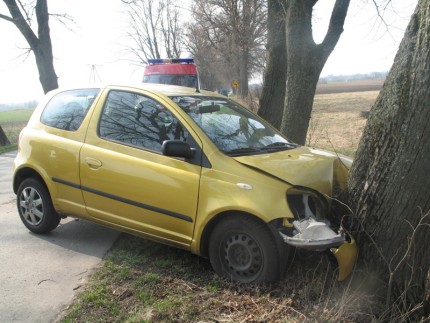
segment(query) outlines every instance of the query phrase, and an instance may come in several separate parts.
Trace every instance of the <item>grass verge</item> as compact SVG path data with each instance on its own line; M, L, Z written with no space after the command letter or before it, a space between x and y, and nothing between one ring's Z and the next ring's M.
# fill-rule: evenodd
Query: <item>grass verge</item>
M110 254L92 276L88 285L78 296L62 318L60 322L307 322L316 322L351 321L358 319L368 319L358 311L357 303L364 304L366 300L357 293L350 295L350 282L338 283L336 279L336 267L324 255L317 253L305 258L298 254L288 271L285 280L270 286L247 286L222 280L212 270L208 261L193 255L188 252L129 235L123 234L115 244ZM349 305L354 297L353 306Z

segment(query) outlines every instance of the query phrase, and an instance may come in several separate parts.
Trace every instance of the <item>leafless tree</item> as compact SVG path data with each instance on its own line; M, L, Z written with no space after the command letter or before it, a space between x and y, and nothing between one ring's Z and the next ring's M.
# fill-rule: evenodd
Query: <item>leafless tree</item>
M51 90L58 88L58 83L57 76L54 69L53 62L53 52L50 34L49 19L50 16L48 10L47 0L37 0L35 7L32 5L26 7L21 1L11 0L3 0L9 11L9 15L0 13L0 18L15 25L26 40L35 56L39 75L40 82L45 93ZM32 21L31 12L34 9L37 22L37 36L34 32L31 25Z
M35 7L33 3L26 5L22 1L8 0L3 0L8 9L9 14L4 13L0 13L0 19L12 23L20 32L26 40L29 46L29 51L33 52L36 60L36 64L38 69L40 82L45 93L51 90L58 88L58 83L57 76L54 69L53 62L53 52L50 34L49 21L50 16L48 10L47 0L37 0ZM7 145L9 141L0 125L0 145ZM37 36L34 32L31 25L33 21L32 16L33 11L36 15L37 27Z
M301 144L305 143L316 88L320 74L329 56L335 47L343 31L343 27L349 6L350 0L336 0L332 12L327 32L323 40L320 44L316 44L313 39L312 30L312 12L314 7L318 0L287 0L286 7L286 37L287 65L285 103L283 109L281 125L281 131L289 138L295 142Z
M256 67L262 68L262 55L266 38L266 8L265 1L261 0L230 0L226 1L216 0L196 0L194 4L193 13L194 29L200 31L202 36L206 38L205 47L198 47L199 43L196 40L194 48L196 57L204 55L199 55L200 51L211 51L215 57L219 57L223 63L239 82L239 93L243 96L247 96L248 92L248 84L250 76L256 71ZM197 61L203 70L205 68Z
M259 105L258 114L272 124L275 128L280 129L285 99L286 87L287 63L286 34L285 18L286 12L286 4L287 0L267 0L268 4L268 17L267 26L268 30L267 49L267 64L264 70L263 89L259 101Z
M131 53L138 64L146 63L148 58L162 58L162 55L167 55L167 57L174 58L180 57L182 51L183 41L183 32L182 23L180 20L181 8L170 0L121 0L127 5L126 10L127 19L129 26L129 30L126 36L132 41L130 46L127 46L127 50Z
M210 39L207 36L207 29L196 23L192 23L187 26L186 42L185 46L196 62L199 68L199 72L200 82L203 88L214 90L218 88L230 88L231 81L236 78L238 74L238 70L234 68L233 57L226 54L230 52L227 47L224 51L224 43L218 44L218 50L213 46Z

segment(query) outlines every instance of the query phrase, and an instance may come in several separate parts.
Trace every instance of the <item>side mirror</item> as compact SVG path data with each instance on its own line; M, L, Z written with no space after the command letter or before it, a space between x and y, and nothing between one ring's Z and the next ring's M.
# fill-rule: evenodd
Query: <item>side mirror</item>
M178 140L165 140L162 145L162 151L163 155L188 159L192 158L194 155L195 151L188 143Z

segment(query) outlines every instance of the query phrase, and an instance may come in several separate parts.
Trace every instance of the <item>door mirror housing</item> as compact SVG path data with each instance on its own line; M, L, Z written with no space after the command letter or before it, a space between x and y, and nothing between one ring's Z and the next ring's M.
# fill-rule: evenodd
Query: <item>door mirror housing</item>
M194 156L195 152L195 149L193 148L187 143L183 141L177 140L165 140L162 145L162 151L163 155L169 156L172 157L177 157L181 158L190 159Z

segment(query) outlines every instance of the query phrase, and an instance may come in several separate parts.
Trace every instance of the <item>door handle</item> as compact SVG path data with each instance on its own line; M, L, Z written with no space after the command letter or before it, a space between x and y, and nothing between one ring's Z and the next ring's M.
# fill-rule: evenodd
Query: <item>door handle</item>
M92 169L97 169L101 167L102 166L102 162L101 161L94 158L89 157L85 157L85 161L88 166Z

